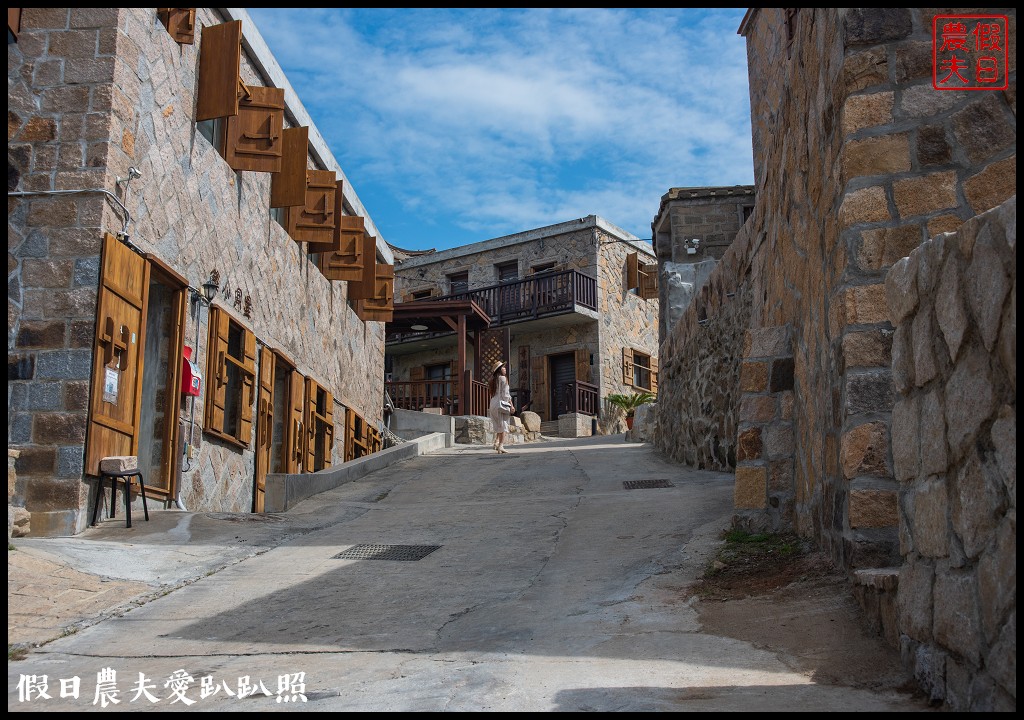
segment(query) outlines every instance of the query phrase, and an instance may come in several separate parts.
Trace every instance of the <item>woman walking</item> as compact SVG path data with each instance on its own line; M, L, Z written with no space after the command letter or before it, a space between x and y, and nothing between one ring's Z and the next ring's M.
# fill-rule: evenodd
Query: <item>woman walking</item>
M494 449L499 453L508 453L503 445L506 434L509 430L509 421L514 410L506 374L505 361L500 361L494 365L489 383L489 390L491 397L489 408L489 416L492 421L492 429L495 434Z

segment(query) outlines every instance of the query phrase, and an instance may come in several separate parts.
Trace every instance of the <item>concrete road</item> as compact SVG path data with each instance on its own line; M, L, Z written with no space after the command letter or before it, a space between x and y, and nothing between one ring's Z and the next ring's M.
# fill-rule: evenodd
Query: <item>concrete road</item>
M823 684L776 652L704 632L683 589L701 573L732 513L732 475L694 471L663 461L649 446L624 443L621 435L520 445L508 455L462 446L411 460L305 501L287 513L266 517L161 511L127 531L117 519L76 539L26 541L16 551L58 557L105 582L124 583L126 603L18 660L9 660L9 711L470 711L734 711L927 710L909 695ZM419 560L347 559L338 554L365 545L438 546ZM668 479L673 487L626 490L623 480Z

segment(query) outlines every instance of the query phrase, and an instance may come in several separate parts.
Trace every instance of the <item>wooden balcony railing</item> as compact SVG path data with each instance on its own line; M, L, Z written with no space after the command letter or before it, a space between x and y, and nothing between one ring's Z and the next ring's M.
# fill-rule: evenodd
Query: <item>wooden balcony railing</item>
M597 280L574 269L550 273L540 274L527 278L428 299L433 301L474 300L491 318L491 326L496 327L506 323L573 312L577 305L595 311L597 310ZM388 342L425 337L428 333L407 333L388 334Z
M599 399L599 387L588 383L578 381L573 383L573 401L570 407L570 412L574 412L592 415L594 416L598 415Z
M457 380L447 380L398 381L386 383L385 388L395 408L407 410L420 411L426 408L440 408L445 416L457 413L487 416L490 397L487 384L474 380L470 380L470 400L471 406L468 410L458 409L458 384Z

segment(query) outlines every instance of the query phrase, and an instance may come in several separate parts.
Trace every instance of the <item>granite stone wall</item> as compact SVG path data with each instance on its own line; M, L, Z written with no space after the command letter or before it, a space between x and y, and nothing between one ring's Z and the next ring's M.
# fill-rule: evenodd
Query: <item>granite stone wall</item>
M256 335L258 343L284 352L296 367L335 394L335 440L344 438L343 407L353 407L371 422L382 417L383 323L362 323L347 303L345 283L330 283L269 213L270 174L234 173L196 127L193 117L201 29L195 45L177 45L150 9L25 9L18 42L9 46L9 190L105 189L115 192L131 214L130 240L140 251L152 253L198 289L215 268L221 276L221 294L214 300ZM9 444L19 448L18 475L27 479L25 505L33 515L33 534L72 534L84 528L89 487L82 474L102 233L124 230L124 218L114 202L98 194L18 197L9 201ZM201 433L202 396L193 411L189 400L182 402L183 438L198 447L201 454L186 464L180 483L185 504L192 510L249 511L252 499L253 455ZM208 310L190 308L185 329L185 345L200 345L194 359L205 368ZM242 80L253 85L267 85L253 58L243 51ZM196 23L201 27L226 21L215 9L199 8ZM115 180L128 177L128 167L137 167L143 174L124 189ZM252 299L249 314L235 297ZM343 451L338 442L331 455L339 462Z
M1016 197L962 225L956 232L937 235L894 264L886 276L886 292L895 333L892 368L897 394L892 423L892 464L898 481L901 566L896 597L901 649L907 664L930 695L955 710L1015 710L1016 473Z

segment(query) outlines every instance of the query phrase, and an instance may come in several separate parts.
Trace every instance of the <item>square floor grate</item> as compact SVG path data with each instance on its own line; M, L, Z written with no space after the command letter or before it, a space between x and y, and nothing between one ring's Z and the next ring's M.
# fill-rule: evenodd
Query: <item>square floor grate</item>
M668 479L645 479L643 480L623 481L623 488L629 490L632 489L668 488L675 487Z
M436 545L401 545L379 544L360 544L352 547L333 556L336 559L388 560L395 561L419 561L442 546Z

